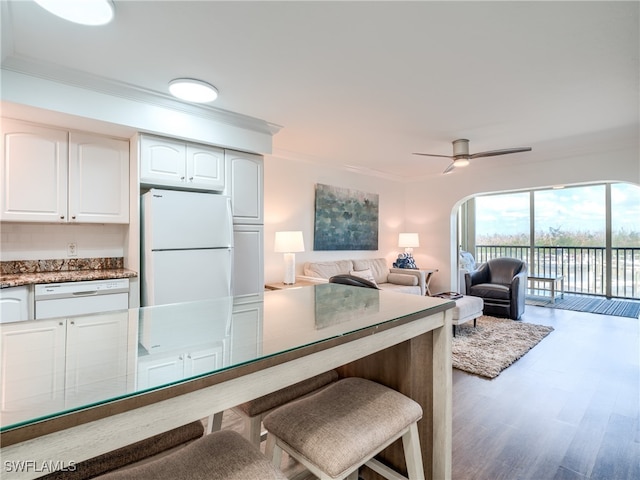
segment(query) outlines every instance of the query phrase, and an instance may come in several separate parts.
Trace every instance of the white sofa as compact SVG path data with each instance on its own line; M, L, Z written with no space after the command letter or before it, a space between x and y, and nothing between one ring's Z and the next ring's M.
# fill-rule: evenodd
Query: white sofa
M385 290L420 295L426 295L426 275L424 271L408 269L389 268L384 258L377 259L362 259L316 262L308 262L304 264L303 271L304 275L297 278L315 282L327 282L331 276L342 274L354 274L370 280L369 273L379 288Z

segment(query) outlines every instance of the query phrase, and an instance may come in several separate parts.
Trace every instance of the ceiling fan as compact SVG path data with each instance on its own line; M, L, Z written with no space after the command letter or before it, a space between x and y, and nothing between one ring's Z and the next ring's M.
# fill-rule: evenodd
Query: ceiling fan
M414 155L418 155L436 157L450 158L453 162L443 171L443 175L449 173L455 168L462 167L469 165L471 159L517 153L531 151L532 147L520 147L497 150L488 151L471 154L469 154L469 140L465 139L457 139L452 142L453 146L453 156L423 153L413 153Z

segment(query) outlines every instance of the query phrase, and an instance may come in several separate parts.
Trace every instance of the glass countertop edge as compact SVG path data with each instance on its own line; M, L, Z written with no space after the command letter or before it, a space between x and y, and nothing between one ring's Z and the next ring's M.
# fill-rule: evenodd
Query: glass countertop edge
M377 330L382 326L397 322L401 322L411 317L417 319L427 314L435 314L446 310L455 306L455 302L447 301L411 313L405 314L377 323L360 327L355 329L311 342L278 351L239 363L227 366L211 371L187 377L156 386L138 390L99 401L89 403L47 415L43 415L0 427L0 435L28 427L33 427L51 421L59 421L71 415L88 411L97 407L105 407L112 404L163 391L201 379L212 377L244 367L297 351L314 347L323 343L328 343L347 336L356 335L360 332L371 329Z

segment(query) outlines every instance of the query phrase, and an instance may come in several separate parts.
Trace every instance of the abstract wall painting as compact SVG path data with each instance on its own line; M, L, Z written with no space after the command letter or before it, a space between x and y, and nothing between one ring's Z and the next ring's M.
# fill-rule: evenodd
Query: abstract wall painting
M318 251L339 250L378 250L378 219L379 201L378 194L367 193L349 189L319 184L316 184L315 199L314 250Z

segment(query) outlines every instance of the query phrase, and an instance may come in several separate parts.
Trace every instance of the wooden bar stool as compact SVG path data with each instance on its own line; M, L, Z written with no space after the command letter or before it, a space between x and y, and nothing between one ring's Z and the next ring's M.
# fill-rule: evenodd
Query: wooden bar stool
M104 480L174 480L178 479L205 480L286 480L286 476L278 469L253 445L236 432L228 430L224 430L207 435L184 447L172 453L147 463L110 473L97 478Z
M243 436L253 444L259 447L264 436L262 433L262 423L264 416L276 408L304 396L315 392L338 379L338 373L334 370L332 370L297 383L285 388L234 407L233 411L243 417ZM222 421L222 411L210 417L209 418L207 433L214 431L220 430Z
M350 377L338 381L319 392L276 409L264 418L264 425L268 432L266 455L272 457L274 465L279 466L283 449L320 479L357 479L359 466L366 465L384 477L391 479L406 478L384 465L373 457L396 440L402 438L409 480L424 479L424 474L417 427L417 423L422 417L422 409L419 404L398 392L375 382L355 377Z

